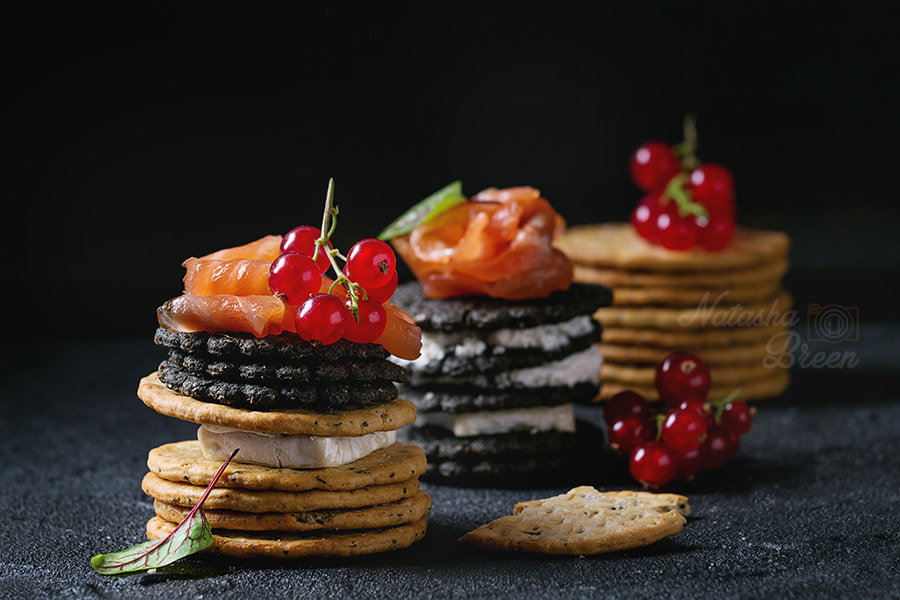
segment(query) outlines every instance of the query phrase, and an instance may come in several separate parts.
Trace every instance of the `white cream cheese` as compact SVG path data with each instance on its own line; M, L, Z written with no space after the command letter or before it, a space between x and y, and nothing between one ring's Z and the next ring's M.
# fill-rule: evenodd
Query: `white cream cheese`
M396 431L383 431L356 437L324 437L304 435L286 435L264 434L211 425L201 425L197 434L204 456L212 460L225 461L236 448L240 449L235 461L282 468L316 468L341 466L359 459L375 451L392 445L396 440Z
M412 363L427 364L432 361L439 360L450 353L464 357L473 357L484 353L490 345L494 354L501 354L507 349L538 348L545 351L553 351L563 347L573 338L590 334L594 327L590 315L581 315L567 321L519 329L505 329L479 334L470 331L462 332L422 332L422 348L420 357L414 361L391 358L397 363L407 367Z
M572 403L550 407L539 407L453 414L440 412L430 413L418 413L417 426L437 426L451 431L458 437L505 433L515 431L543 432L552 430L571 433L575 433L575 424L574 409Z

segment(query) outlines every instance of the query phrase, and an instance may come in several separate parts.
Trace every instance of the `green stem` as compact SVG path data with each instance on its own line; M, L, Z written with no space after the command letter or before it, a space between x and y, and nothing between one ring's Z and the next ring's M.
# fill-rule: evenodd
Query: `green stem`
M657 434L655 439L658 441L661 439L661 434L662 426L666 418L666 413L657 413L655 416Z
M358 314L359 292L363 292L363 299L368 298L365 290L345 276L336 260L336 256L346 262L346 258L336 248L328 249L327 246L329 241L336 229L336 221L340 210L333 204L334 186L334 179L330 178L326 194L325 205L321 228L322 236L315 241L315 250L312 258L315 262L320 250L326 255L336 276L335 280L329 288L329 294L336 285L342 285L346 290L351 303L351 312L357 321L359 320Z
M742 388L739 387L723 398L709 403L715 417L716 424L720 422L721 416L725 406L739 397L742 392Z
M692 215L703 218L708 218L708 212L704 206L693 201L690 193L686 186L689 176L685 173L679 173L670 180L660 197L660 204L665 205L670 200L674 200L678 208L679 215L683 217L688 215Z

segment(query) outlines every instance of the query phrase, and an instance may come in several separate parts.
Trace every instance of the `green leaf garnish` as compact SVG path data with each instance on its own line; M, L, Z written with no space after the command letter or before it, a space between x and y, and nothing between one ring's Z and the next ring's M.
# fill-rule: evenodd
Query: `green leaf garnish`
M148 541L118 552L94 555L91 560L91 564L95 571L104 575L122 575L165 566L208 547L214 542L211 528L201 507L226 468L237 453L237 448L220 468L200 499L179 525L165 539Z
M457 180L449 184L421 201L409 209L389 225L379 234L378 239L387 240L409 233L419 225L454 207L467 201L467 198L463 195L461 181Z

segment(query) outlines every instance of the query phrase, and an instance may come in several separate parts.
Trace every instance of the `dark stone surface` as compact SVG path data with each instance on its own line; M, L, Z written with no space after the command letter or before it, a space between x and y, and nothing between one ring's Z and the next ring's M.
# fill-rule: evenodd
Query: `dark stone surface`
M531 490L469 489L430 485L434 506L427 538L405 551L352 559L306 560L289 563L229 561L195 556L157 573L118 578L95 575L88 562L93 554L122 549L144 539L144 523L152 514L151 501L140 492L147 451L159 444L194 437L195 426L153 413L134 396L138 379L155 368L161 353L149 341L0 346L0 543L0 598L105 598L470 597L737 598L900 597L896 574L900 565L900 407L897 399L896 360L883 363L891 371L800 371L786 399L761 405L755 427L743 440L740 453L722 472L703 474L695 482L671 488L689 496L694 512L682 534L643 549L589 558L560 558L493 553L459 545L454 540L469 529L509 512L515 502L561 492L564 488ZM574 482L612 489L633 486L617 463L605 475Z

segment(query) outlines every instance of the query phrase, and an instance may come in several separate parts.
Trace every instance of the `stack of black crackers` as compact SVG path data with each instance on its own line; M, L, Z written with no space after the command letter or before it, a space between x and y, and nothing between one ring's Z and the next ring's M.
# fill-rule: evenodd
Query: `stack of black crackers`
M298 408L331 410L359 408L388 402L399 396L395 382L408 382L407 369L385 360L390 355L382 346L374 344L356 344L343 339L329 346L305 342L291 332L259 338L243 333L213 334L202 332L185 333L169 331L159 327L153 341L168 350L168 357L159 365L158 376L167 387L194 399L238 407L267 409L280 408Z
M428 479L466 483L528 483L567 469L576 440L574 405L589 402L597 396L602 358L596 344L601 340L601 326L590 316L599 308L611 304L611 290L600 285L576 284L547 298L513 301L480 297L426 299L418 282L401 285L391 300L411 315L423 331L422 355L416 361L393 360L410 369L409 382L401 387L400 394L418 406L416 425L405 428L405 439L423 448L428 459Z

